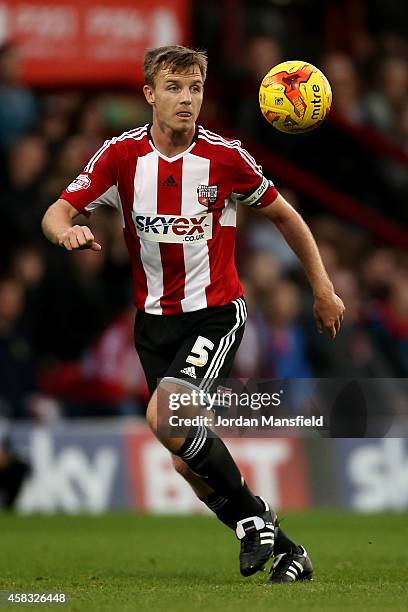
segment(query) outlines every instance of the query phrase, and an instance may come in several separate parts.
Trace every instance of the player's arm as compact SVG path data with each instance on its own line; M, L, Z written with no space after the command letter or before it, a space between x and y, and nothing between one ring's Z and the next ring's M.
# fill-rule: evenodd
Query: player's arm
M341 299L336 295L333 286L323 264L317 245L309 228L301 216L281 195L277 194L275 200L267 206L257 209L262 215L273 221L289 245L301 261L314 293L314 313L319 332L328 331L333 340L340 328L345 308Z
M70 251L79 248L83 249L88 248L95 251L101 251L101 245L96 242L92 233L89 227L74 224L73 222L76 217L80 215L80 212L66 200L60 198L47 209L42 221L42 229L44 234L52 243L62 247Z

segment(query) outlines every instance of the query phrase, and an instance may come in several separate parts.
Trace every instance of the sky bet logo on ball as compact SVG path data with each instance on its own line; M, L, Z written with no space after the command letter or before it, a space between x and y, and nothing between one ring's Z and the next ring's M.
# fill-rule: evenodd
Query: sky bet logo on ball
M157 242L178 243L189 243L187 244L200 243L212 239L212 214L208 213L204 215L189 216L157 214L138 214L133 211L133 218L137 234L142 240Z

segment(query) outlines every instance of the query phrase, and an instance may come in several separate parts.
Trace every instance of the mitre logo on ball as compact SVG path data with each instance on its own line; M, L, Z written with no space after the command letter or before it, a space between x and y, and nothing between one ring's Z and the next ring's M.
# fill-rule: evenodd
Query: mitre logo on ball
M330 111L332 100L332 94L330 85L324 74L317 68L308 62L297 60L283 62L272 68L265 76L260 86L259 97L260 108L264 116L270 124L278 130L290 134L300 134L316 128L324 121Z
M216 202L218 195L218 186L199 185L197 189L198 198L198 202L203 206L207 206Z

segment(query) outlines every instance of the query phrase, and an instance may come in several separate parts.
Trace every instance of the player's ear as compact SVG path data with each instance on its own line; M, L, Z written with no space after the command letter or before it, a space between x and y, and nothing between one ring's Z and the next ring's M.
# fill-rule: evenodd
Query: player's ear
M154 105L155 103L155 99L154 90L151 86L147 85L144 85L143 90L145 97L147 101L150 105Z

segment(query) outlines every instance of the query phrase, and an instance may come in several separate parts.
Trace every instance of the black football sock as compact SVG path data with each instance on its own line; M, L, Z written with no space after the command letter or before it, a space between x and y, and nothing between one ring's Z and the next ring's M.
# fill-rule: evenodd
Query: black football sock
M288 538L288 537L283 531L280 526L276 530L275 541L275 545L274 552L275 556L279 554L286 553L296 553L301 554L302 552L301 548Z
M206 427L201 425L191 429L188 436L180 449L175 453L183 459L187 465L205 481L214 491L219 496L227 500L216 512L224 517L222 521L234 524L238 521L250 516L259 515L265 511L262 502L252 494L244 482L239 470L227 448L221 439L211 431L212 438L208 436Z
M217 518L228 527L235 529L235 525L224 520L223 519L222 507L226 505L229 500L222 496L214 492L206 496L198 498L217 516Z
M222 496L215 492L205 497L199 499L211 510L215 513L218 519L231 529L235 530L237 521L247 518L251 515L248 511L247 500L249 496L254 497L245 482L244 482L238 491L232 497L228 498ZM252 512L252 515L257 515L264 513L264 508L261 503L256 510Z

